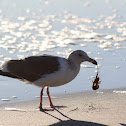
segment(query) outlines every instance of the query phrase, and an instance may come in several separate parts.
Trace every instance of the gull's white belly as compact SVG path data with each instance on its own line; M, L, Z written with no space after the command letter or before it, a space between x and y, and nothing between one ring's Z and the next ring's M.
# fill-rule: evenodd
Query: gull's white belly
M47 86L49 87L53 87L63 85L69 82L74 79L77 75L80 69L80 67L76 67L76 69L70 69L70 68L68 64L69 63L65 61L67 60L61 59L60 60L60 68L59 70L54 72L55 73L48 74L39 79L33 83L35 85L41 87Z

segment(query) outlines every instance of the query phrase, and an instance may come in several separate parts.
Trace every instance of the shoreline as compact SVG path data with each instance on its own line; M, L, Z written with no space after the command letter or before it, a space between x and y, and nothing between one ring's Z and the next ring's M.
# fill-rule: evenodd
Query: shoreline
M95 94L103 92L103 93L106 92L121 91L126 91L126 87L123 88L123 87L119 88L115 88L109 89L105 89L91 90L93 89L89 90L82 91L76 92L71 92L73 93L69 92L59 93L52 94L50 91L50 97L51 95L52 99L55 98L53 99L60 97L58 98L63 98L63 97L71 95L76 95L74 96L81 94L88 94L92 93L90 94L94 93ZM17 98L12 98L12 100L6 101L1 102L0 105L0 106L3 105L10 104L14 105L12 104L23 103L35 101L38 101L40 98L40 96L34 96L31 101L31 97L30 99L21 99L21 100ZM44 99L47 98L48 99L46 92L43 94Z
M99 91L99 93L93 92L82 92L75 94L66 94L62 96L58 96L57 98L53 98L52 101L54 105L64 106L63 107L58 109L57 108L53 111L41 112L38 110L39 102L39 98L38 100L18 103L4 104L0 106L0 125L4 126L11 125L22 126L20 125L28 126L26 125L32 126L36 125L39 126L43 125L44 126L49 126L47 125L54 126L60 126L64 125L67 126L71 125L80 126L84 125L95 126L104 126L108 125L113 126L121 126L121 125L125 126L126 124L125 118L126 116L126 93L113 92L113 90L107 90L103 91ZM43 98L43 108L49 108L49 102L47 98Z

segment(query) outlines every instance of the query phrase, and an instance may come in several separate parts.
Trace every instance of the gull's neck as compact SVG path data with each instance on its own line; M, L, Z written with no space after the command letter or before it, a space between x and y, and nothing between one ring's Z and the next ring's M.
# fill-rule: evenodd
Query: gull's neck
M71 70L75 69L73 70L77 69L80 69L80 64L75 60L70 57L68 57L67 60L69 64Z

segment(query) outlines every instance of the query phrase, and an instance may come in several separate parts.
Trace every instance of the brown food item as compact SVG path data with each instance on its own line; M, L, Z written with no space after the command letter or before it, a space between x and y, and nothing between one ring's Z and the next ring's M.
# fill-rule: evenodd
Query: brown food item
M100 80L98 76L98 71L95 79L94 79L92 87L93 90L97 90L99 88Z

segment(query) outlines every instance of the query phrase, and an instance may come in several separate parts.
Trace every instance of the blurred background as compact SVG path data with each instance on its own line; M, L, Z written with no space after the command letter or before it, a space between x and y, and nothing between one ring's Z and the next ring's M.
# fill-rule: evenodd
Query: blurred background
M69 0L65 0L61 1L57 0L6 0L0 0L0 64L10 59L18 59L26 57L26 56L47 54L60 56L65 57L73 50L81 49L87 52L89 56L97 60L99 69L99 74L101 81L99 92L105 89L111 89L126 88L126 81L125 77L126 73L126 0ZM32 85L26 84L17 80L1 76L0 77L0 103L6 103L1 99L6 99L10 102L17 102L37 99L39 95L41 89ZM71 82L65 85L58 87L50 88L50 92L55 96L58 94L79 92L90 91L92 90L92 81L96 75L96 66L86 62L81 65L81 70L78 76Z

